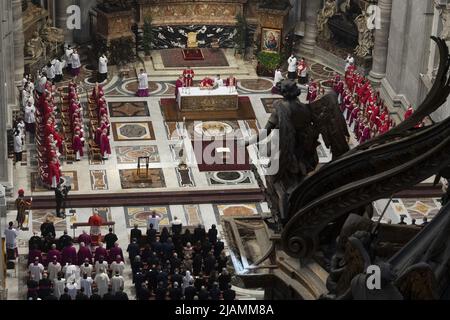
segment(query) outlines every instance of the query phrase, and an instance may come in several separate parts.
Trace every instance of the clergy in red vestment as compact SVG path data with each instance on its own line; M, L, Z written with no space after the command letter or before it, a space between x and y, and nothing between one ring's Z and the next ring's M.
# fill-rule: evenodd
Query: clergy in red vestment
M235 91L237 86L238 80L232 75L230 75L226 80L225 84L229 89L230 93L231 92Z
M193 85L193 80L195 76L195 72L188 66L183 72L184 84L187 87L192 87Z
M108 133L106 129L104 129L101 135L100 140L100 147L102 156L104 160L107 160L109 156L110 154L111 156L111 150L109 138L107 133Z
M412 116L414 112L414 108L413 110L412 106L409 106L406 112L405 111L404 120L406 120Z
M318 93L317 84L312 78L311 81L308 86L307 101L310 103L314 102L316 100Z
M53 158L53 160L48 164L49 170L49 178L51 185L51 187L55 189L59 183L60 182L61 174L60 167L57 161L57 158Z
M82 156L84 156L83 149L83 145L80 137L80 133L78 130L73 137L72 146L73 149L76 154L76 161L80 161Z
M208 77L206 77L201 81L200 86L202 88L212 88L214 85L214 80Z
M103 223L103 218L99 216L97 212L94 212L92 216L89 218L88 222L90 226L90 234L92 241L92 245L96 245L100 242L101 238L101 226Z
M184 75L180 75L175 84L175 99L178 99L179 91L179 89L184 87L183 76Z

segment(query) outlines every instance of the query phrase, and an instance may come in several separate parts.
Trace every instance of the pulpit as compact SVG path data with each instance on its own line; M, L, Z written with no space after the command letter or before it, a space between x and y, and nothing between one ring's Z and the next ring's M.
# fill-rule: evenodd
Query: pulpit
M189 34L188 32L187 48L198 48L197 32L190 32Z

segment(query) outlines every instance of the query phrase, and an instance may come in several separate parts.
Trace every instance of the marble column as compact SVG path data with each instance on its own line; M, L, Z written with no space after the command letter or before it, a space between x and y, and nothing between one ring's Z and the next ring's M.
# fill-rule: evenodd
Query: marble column
M73 44L74 42L74 31L67 28L67 20L69 15L67 12L67 8L70 6L75 4L75 0L55 0L55 26L64 30L65 38L65 42L68 44Z
M81 28L80 32L74 32L74 39L77 43L82 44L80 43L85 43L91 40L90 19L90 10L96 6L98 1L94 0L77 0L77 5L80 7L81 11Z
M388 49L388 45L390 30L390 26L392 6L392 0L379 0L378 5L380 12L381 28L375 30L374 40L373 59L372 69L369 74L370 80L374 82L380 82L385 77L386 73L387 59Z
M12 3L8 1L0 1L0 72L0 184L4 185L8 189L12 188L11 177L9 173L9 165L7 145L7 131L10 118L9 117L9 109L11 105L14 105L15 99L14 72L13 32L14 25L12 11Z
M22 8L22 0L13 0L13 10L14 32L14 41L15 73L15 78L16 86L20 86L24 71L24 35L23 31Z
M301 53L307 55L313 55L317 37L318 35L317 20L317 16L321 6L322 1L318 0L308 0L306 2L305 11L306 21L305 34L303 38L300 42L299 48L298 48Z

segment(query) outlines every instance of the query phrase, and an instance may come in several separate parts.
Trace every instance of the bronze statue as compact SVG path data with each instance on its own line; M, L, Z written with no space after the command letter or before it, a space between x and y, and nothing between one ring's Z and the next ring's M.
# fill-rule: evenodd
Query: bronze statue
M322 99L310 104L304 104L299 101L301 90L293 80L285 80L278 84L279 90L285 99L274 103L275 111L271 116L265 129L268 137L275 129L279 137L279 149L277 155L272 155L272 160L277 160L279 164L279 171L274 175L267 176L267 195L269 203L274 211L285 221L289 218L286 214L287 204L287 197L290 193L307 175L315 170L319 162L317 150L319 137L321 133L325 144L332 150L334 160L349 150L347 139L349 135L345 120L339 109L337 96L333 93L325 95ZM248 141L248 145L258 143L259 136L254 136Z

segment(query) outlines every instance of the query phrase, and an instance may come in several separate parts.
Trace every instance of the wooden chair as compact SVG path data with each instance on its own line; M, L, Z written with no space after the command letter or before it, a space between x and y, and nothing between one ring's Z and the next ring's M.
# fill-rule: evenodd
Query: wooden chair
M76 156L74 151L71 147L70 148L66 142L64 145L65 155L66 161L74 161L76 160Z

